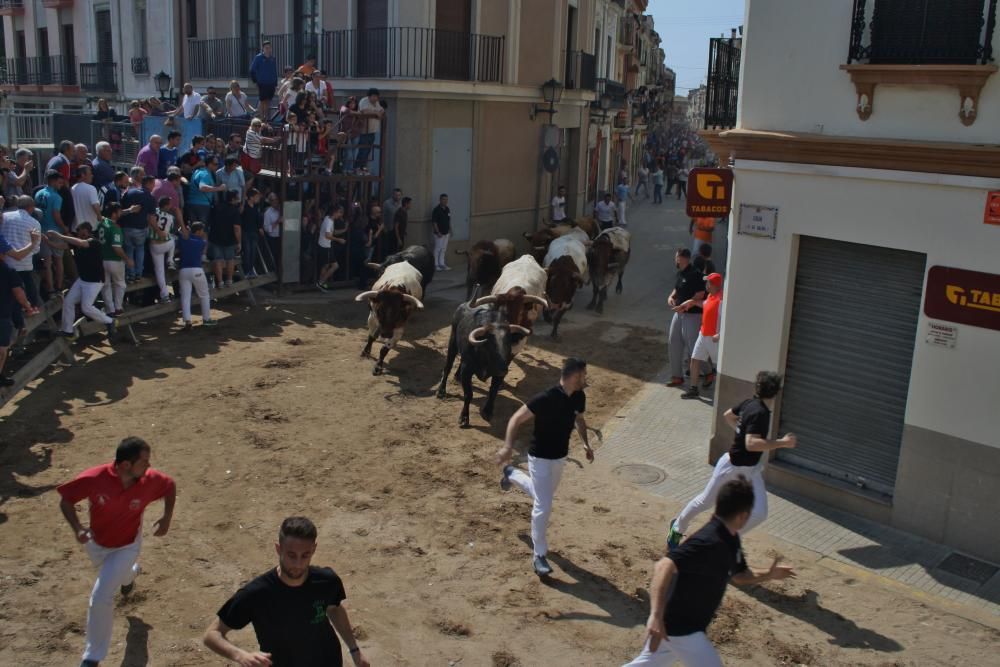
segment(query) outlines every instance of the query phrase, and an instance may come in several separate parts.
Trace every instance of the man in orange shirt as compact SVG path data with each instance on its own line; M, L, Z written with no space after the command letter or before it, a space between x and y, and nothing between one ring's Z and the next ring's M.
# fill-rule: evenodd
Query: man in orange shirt
M681 398L690 399L699 398L698 381L700 377L700 362L707 361L718 364L718 344L721 319L720 313L723 296L723 277L718 273L712 273L706 277L705 281L707 296L702 305L703 310L701 328L690 358L690 386ZM704 382L704 387L709 387L715 379L711 369Z
M711 244L713 241L713 235L716 224L716 219L709 217L700 217L691 219L689 231L693 237L692 253L697 256L701 244Z

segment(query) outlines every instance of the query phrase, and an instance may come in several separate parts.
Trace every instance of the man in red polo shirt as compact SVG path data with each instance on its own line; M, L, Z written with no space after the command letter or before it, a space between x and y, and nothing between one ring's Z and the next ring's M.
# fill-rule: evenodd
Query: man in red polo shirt
M56 489L61 496L60 509L93 563L100 570L90 597L87 625L86 644L81 667L97 667L108 651L112 633L113 598L115 589L119 587L123 596L130 593L139 570L137 562L140 549L143 512L146 506L159 499L164 498L164 514L154 524L156 537L166 535L170 527L176 494L175 484L172 478L150 467L150 446L140 438L132 436L125 439L118 445L114 462L91 468ZM75 505L85 499L89 502L89 528L83 526L77 514Z
M718 364L718 344L721 319L720 313L723 296L723 276L718 273L712 273L705 278L707 296L702 304L703 313L700 331L692 352L690 360L690 385L686 392L682 394L682 398L688 399L699 398L698 382L700 378L700 363L706 361L714 364ZM710 368L703 386L710 387L714 379L714 374Z

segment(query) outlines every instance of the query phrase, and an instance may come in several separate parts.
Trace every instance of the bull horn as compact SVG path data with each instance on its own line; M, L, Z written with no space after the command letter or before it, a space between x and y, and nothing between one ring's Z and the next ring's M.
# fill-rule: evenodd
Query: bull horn
M532 249L538 250L542 250L547 248L547 246L543 245L537 245L532 247L534 248Z
M476 308L483 305L492 304L497 302L497 296L488 295L477 299L472 303L471 307Z
M421 301L412 295L408 294L403 294L403 299L407 302L414 306L419 310L423 310L424 306Z
M467 255L470 253L466 250L457 250L457 249L453 252L457 255Z
M372 270L381 271L382 269L382 265L370 262L366 263L366 267Z
M619 264L618 262L612 262L607 265L607 268L610 269L614 268L618 268Z
M356 302L360 302L372 298L378 294L378 291L374 290L370 290L362 293L356 296L355 299Z
M523 300L528 303L534 303L540 305L546 309L550 306L547 300L541 297L532 295L526 295Z
M474 329L469 333L468 339L469 343L476 346L484 344L488 341L484 339L481 340L476 337L481 333L487 333L487 327L482 326Z
M526 336L531 334L531 330L527 328L517 325L512 324L508 326L511 332L521 334Z

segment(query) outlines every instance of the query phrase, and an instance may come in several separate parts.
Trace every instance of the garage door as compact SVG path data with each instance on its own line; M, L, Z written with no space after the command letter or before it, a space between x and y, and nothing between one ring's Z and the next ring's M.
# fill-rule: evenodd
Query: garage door
M780 430L798 435L797 449L779 451L778 460L891 496L897 468L926 260L924 254L808 237L801 237L786 365L786 381L781 403Z

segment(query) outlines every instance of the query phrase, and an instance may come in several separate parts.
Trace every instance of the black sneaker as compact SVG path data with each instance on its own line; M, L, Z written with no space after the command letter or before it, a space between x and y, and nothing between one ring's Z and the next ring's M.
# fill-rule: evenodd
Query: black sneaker
M10 377L4 376L0 376L0 387L9 387L14 385L15 381Z
M510 476L514 470L514 466L507 464L503 469L503 474L502 478L500 482L500 486L503 491L509 491L512 484L510 480Z
M534 570L537 576L542 577L550 575L553 571L547 560L544 556L535 556L533 563Z
M700 396L698 387L692 384L681 396L682 399L696 399Z
M130 595L133 590L135 586L135 582L134 581L128 584L120 586L120 592L122 596L126 596Z
M76 335L75 331L73 332L67 332L60 330L56 332L53 335L60 338L64 338L72 340L76 340Z

